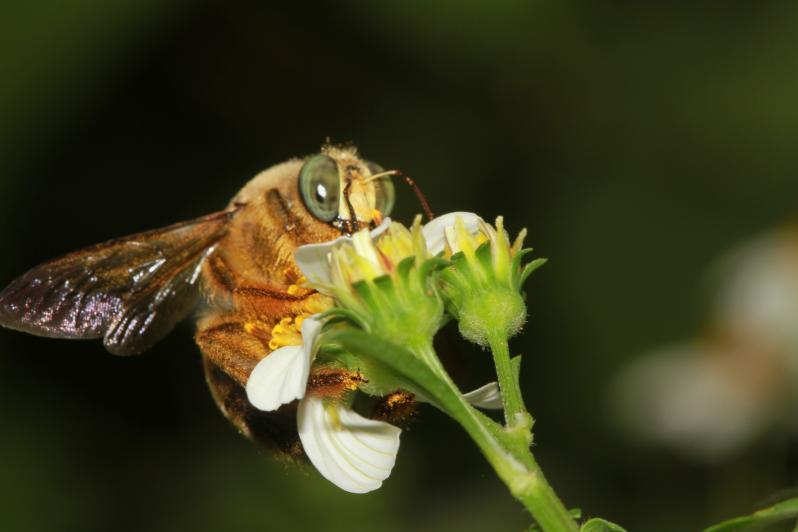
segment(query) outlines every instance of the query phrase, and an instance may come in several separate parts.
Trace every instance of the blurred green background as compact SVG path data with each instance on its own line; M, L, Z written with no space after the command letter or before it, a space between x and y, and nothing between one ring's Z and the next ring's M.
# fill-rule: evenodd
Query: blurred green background
M740 240L780 225L795 215L798 189L798 3L685 3L497 1L264 3L157 0L4 2L0 10L0 199L1 285L40 261L95 242L219 210L246 180L268 165L316 151L325 138L355 142L367 158L405 171L419 182L437 213L460 209L507 217L510 229L529 228L528 242L551 261L528 282L531 322L512 348L525 354L523 387L536 423L537 454L550 480L569 506L622 523L632 530L690 530L752 509L773 492L797 484L797 441L779 434L765 435L733 460L711 466L693 465L668 450L635 447L614 430L605 407L608 381L625 361L651 346L695 334L707 314L699 277L714 258ZM404 435L396 470L382 490L366 497L343 494L310 471L282 467L235 433L211 403L189 322L141 358L109 357L98 342L58 342L0 330L0 526L5 530L332 530L439 531L522 530L529 520L454 423L428 408ZM459 343L464 359L461 381L476 385L491 378L487 356ZM410 192L400 188L399 218L407 220L420 209Z

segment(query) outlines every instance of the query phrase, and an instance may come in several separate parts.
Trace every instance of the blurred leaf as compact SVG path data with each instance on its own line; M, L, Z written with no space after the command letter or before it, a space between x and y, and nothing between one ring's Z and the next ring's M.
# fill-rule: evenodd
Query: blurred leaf
M0 31L8 44L0 48L0 67L6 75L0 89L0 139L6 147L0 155L0 168L7 172L12 163L29 162L41 156L42 140L62 127L75 128L74 123L111 87L118 77L127 73L120 65L129 68L131 64L162 27L186 5L180 0L125 0L117 2L99 2L95 0L76 0L69 2L46 0L42 2L5 2L0 7Z
M785 520L798 518L798 498L793 498L774 505L768 508L757 511L750 515L731 519L710 527L705 530L705 532L723 532L741 530L746 530L755 527L760 527L776 523Z

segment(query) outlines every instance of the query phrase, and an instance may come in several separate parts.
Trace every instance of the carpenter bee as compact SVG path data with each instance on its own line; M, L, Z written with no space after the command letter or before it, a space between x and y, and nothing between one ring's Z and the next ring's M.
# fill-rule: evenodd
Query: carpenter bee
M261 412L248 403L243 387L256 363L275 349L278 333L297 325L301 318L331 305L327 297L305 286L294 260L294 251L301 245L328 241L378 224L392 211L395 195L390 173L360 157L354 148L326 146L319 153L304 159L293 159L263 171L246 184L223 211L166 227L100 243L39 265L10 283L0 294L0 326L46 337L73 339L102 339L106 350L115 355L138 355L160 340L200 304L195 340L201 351L207 383L219 408L242 433L294 456L301 453L293 426L295 417L282 410L274 413Z

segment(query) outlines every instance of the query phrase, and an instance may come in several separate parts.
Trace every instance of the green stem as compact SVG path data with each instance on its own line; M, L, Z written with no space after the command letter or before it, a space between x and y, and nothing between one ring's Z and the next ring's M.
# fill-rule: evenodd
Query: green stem
M419 353L429 364L447 388L447 392L435 398L441 408L460 424L479 447L483 454L514 497L524 505L545 532L576 531L578 527L545 478L530 450L528 441L522 442L510 432L482 414L469 404L440 363L433 349L429 346ZM521 413L531 418L520 403ZM517 389L517 384L510 384L508 389Z
M506 425L511 429L520 428L531 431L532 417L526 412L517 377L512 368L507 338L502 335L493 335L488 339L493 356L503 401Z
M533 464L529 469L534 473L536 482L529 486L526 491L522 492L519 498L531 512L544 531L574 531L578 529L577 525L545 478L542 471L529 450L527 449L528 460Z

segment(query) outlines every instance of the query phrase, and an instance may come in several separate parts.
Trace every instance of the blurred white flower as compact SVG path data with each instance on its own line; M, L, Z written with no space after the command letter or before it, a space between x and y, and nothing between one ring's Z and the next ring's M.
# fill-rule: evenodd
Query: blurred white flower
M747 446L764 430L775 425L782 425L797 431L798 386L798 239L793 231L784 231L750 242L722 260L716 270L718 291L708 331L704 338L672 347L657 350L634 361L622 371L613 386L613 410L621 424L631 435L649 442L668 445L695 459L708 462L726 459Z
M664 444L675 448L691 458L709 462L723 460L748 443L770 420L766 405L755 396L738 393L734 382L724 376L698 344L687 344L651 353L629 365L615 383L613 407L620 422L636 437L647 443Z

